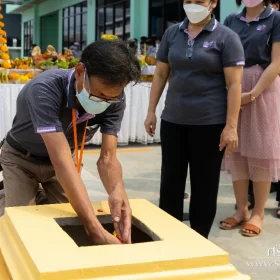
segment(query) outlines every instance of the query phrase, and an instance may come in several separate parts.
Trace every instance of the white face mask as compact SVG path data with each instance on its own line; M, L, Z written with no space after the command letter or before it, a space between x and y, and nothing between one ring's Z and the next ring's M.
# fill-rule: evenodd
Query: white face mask
M207 7L201 5L195 4L186 4L183 6L186 14L190 22L195 24L201 22L210 15L210 11L209 9L211 5L211 2L210 5Z
M264 1L262 0L244 0L242 1L245 6L251 8L251 7L255 7L262 3Z
M90 98L90 93L85 89L84 85L86 78L86 72L84 73L83 88L81 92L78 92L77 85L76 83L76 96L80 104L84 109L86 112L94 115L95 114L100 114L104 112L111 104L107 102L101 100L100 98L92 96Z
M99 102L89 99L90 94L89 94L85 88L82 88L84 89L80 92L78 92L77 91L76 96L79 102L86 112L94 115L103 113L111 104L108 103L104 101Z

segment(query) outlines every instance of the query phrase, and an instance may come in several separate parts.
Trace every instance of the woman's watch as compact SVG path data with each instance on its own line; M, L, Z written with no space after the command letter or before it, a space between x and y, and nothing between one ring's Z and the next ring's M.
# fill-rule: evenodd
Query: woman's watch
M251 94L250 95L250 100L251 102L255 100L257 98Z

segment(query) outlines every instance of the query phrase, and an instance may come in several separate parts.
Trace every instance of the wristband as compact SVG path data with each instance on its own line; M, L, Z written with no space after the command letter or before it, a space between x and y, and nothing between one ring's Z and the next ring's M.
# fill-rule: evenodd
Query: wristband
M250 95L250 99L251 103L253 101L255 101L256 97L251 94Z

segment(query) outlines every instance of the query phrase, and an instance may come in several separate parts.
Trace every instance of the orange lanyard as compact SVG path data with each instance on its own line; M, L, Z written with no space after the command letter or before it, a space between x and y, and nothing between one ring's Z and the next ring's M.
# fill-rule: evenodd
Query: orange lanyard
M85 128L81 145L80 155L79 157L78 148L78 142L77 127L76 110L74 109L72 109L72 120L74 136L75 155L76 159L76 165L78 173L82 172L81 171L82 161L83 156L84 148L86 137L86 132L88 121L86 121L86 123Z

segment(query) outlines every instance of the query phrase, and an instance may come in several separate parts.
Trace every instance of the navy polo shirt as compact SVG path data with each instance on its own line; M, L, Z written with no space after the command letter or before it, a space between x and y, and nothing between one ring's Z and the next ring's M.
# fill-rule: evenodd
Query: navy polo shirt
M247 21L246 16L246 7L241 12L237 14L233 14L227 17L224 23L227 26L237 33L239 35L244 48L245 54L245 67L250 67L258 64L264 68L266 68L271 62L271 57L272 43L276 42L280 42L280 13L276 11L272 8L269 5L262 13L260 16L250 22Z
M125 108L125 98L121 99L121 102L112 104L108 107L106 111L100 114L94 115L86 113L82 108L77 108L76 101L76 91L74 85L75 82L74 71L70 70L48 70L37 76L24 86L17 99L17 110L10 133L10 136L21 145L23 149L37 156L49 156L44 142L40 134L54 132L64 132L71 148L74 149L74 143L72 119L72 108L77 109L77 126L78 142L81 143L86 123L88 121L86 140L88 141L92 138L99 127L102 133L118 136Z
M193 49L191 58L188 57L188 19L186 18L183 23L173 25L167 29L162 39L157 56L159 61L169 64L171 69L169 80L169 86L166 99L165 107L161 118L166 121L178 124L191 125L204 125L221 124L226 123L227 107L227 91L224 73L224 67L244 66L244 51L238 35L228 28L222 25L212 16L211 20L208 24L194 40Z

